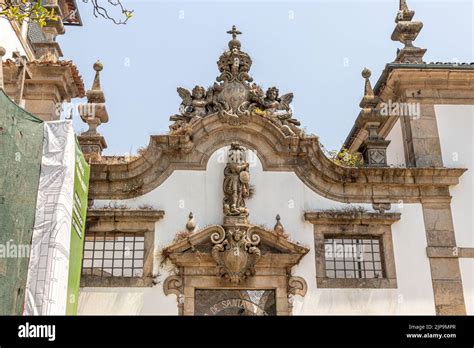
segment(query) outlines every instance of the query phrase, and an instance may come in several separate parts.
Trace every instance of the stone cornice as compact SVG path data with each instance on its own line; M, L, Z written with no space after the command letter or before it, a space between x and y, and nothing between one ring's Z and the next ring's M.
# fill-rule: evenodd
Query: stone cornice
M91 164L90 199L124 199L140 196L159 186L175 170L205 170L210 156L220 148L236 141L251 149L255 149L265 171L286 171L293 172L311 189L322 196L339 202L397 202L401 199L405 202L420 202L423 197L449 197L448 186L457 184L465 169L430 168L352 168L338 166L327 158L322 151L317 137L307 137L303 139L285 136L274 124L262 116L253 116L247 125L233 126L223 123L214 115L198 120L192 124L192 135L164 135L152 136L148 147L142 155L130 162L114 164L113 158L104 157L103 161Z
M29 76L25 80L25 86L31 86L31 94L28 88L25 88L25 99L40 99L46 93L54 94L59 93L61 99L69 101L72 98L81 98L85 96L84 85L82 79L76 66L70 61L44 62L35 60L26 63ZM18 70L17 65L11 60L7 60L3 64L5 79L6 91L10 89L14 90L14 86L9 88L9 85L15 85L17 82L16 77ZM48 86L53 86L57 89L38 89L39 85ZM38 96L34 93L38 90Z
M353 211L322 211L318 212L306 212L304 215L305 220L315 225L355 225L359 224L376 225L390 225L399 220L400 220L401 213L373 213Z
M453 104L474 105L474 66L470 65L465 65L425 64L421 65L415 64L388 64L377 83L374 89L376 94L384 101L392 100L393 101L416 102L427 104Z
M87 214L87 219L106 218L110 218L116 221L124 220L128 220L132 219L140 221L158 221L164 217L164 211L160 210L144 209L124 209L102 208L89 208Z
M124 209L102 208L98 209L94 208L89 208L87 212L87 232L106 232L113 231L128 232L132 233L137 232L154 232L155 222L163 218L164 214L164 211L147 209Z

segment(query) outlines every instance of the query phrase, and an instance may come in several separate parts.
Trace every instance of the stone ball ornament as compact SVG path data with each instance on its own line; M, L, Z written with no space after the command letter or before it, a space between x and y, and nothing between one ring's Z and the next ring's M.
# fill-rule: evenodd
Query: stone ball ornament
M369 68L364 68L362 72L362 77L368 79L366 78L370 78L371 76L371 70L367 69Z
M99 61L101 60L97 60L94 64L93 66L94 70L98 72L103 70L103 66L102 62Z

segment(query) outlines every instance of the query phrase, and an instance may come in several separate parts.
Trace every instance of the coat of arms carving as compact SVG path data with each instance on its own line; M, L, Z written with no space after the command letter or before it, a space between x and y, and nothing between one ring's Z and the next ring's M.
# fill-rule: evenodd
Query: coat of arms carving
M244 227L233 227L226 230L221 230L217 231L211 235L211 240L214 245L211 253L213 258L217 264L217 274L227 279L232 283L236 284L239 283L248 277L255 274L255 265L261 257L261 252L257 245L260 243L260 237L256 234L252 228Z

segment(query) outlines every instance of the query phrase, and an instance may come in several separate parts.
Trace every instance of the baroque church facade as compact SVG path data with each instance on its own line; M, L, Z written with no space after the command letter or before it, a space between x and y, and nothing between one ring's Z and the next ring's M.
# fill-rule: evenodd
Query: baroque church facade
M252 59L244 50L236 26L227 32L231 37L227 49L217 60L218 75L212 87L177 88L182 101L178 113L170 117L170 131L166 134L151 136L148 147L134 158L102 155L107 143L97 128L108 121L105 97L100 85L101 62L95 64L96 75L91 89L85 92L73 68L69 84L77 87L60 89L74 97L86 94L88 103L78 109L89 129L77 137L90 166L89 196L78 310L78 314L183 315L303 315L307 314L456 315L474 314L473 164L474 68L473 64L427 63L423 61L424 50L413 44L423 24L413 20L414 12L401 0L392 39L403 44L394 62L388 64L373 88L370 81L371 71L363 69L364 95L360 103L361 110L344 145L349 155L359 159L359 165L345 165L326 156L316 136L306 134L291 107L293 94L271 86L261 87L251 74ZM16 67L3 62L5 72Z

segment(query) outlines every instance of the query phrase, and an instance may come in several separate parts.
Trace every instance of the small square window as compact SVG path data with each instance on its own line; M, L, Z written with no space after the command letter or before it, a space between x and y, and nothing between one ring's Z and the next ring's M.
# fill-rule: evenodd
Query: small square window
M326 277L331 278L364 278L369 279L374 278L383 277L383 272L380 251L380 239L377 237L342 238L344 239L327 237L324 244L331 247L326 249L325 261L326 267ZM337 252L331 254L326 251L332 250Z
M82 274L106 277L143 277L144 253L144 238L143 234L103 233L87 233L86 238L83 259L83 267Z

